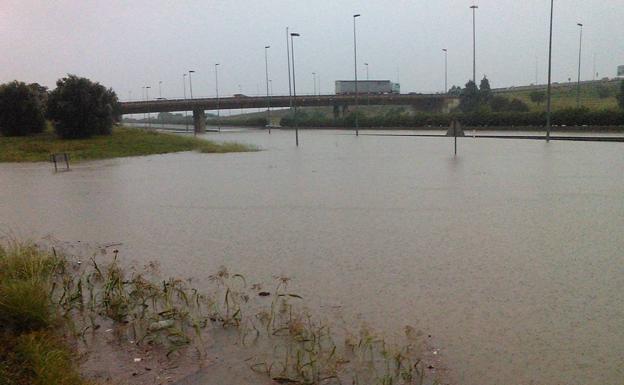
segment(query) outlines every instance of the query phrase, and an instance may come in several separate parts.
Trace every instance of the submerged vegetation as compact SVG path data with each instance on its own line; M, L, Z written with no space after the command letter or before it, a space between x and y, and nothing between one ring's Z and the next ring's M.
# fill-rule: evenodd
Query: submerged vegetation
M433 367L424 363L425 344L422 334L407 326L403 344L394 347L366 328L345 334L337 333L328 325L304 310L302 297L290 290L288 277L276 277L274 286L267 290L259 284L250 285L244 276L230 273L225 267L211 277L211 289L204 294L189 285L189 281L159 277L156 266L151 265L141 272L134 270L125 271L119 263L117 250L97 256L84 263L64 256L54 250L47 252L34 246L12 243L0 249L0 307L1 349L0 384L82 384L74 363L76 355L66 338L86 344L105 325L111 325L117 338L136 341L137 346L157 346L165 348L167 356L182 354L190 348L200 355L205 354L204 337L221 333L233 336L235 345L254 356L248 363L250 369L279 383L316 384L414 384L433 383Z
M41 134L27 137L0 137L0 162L23 162L48 161L51 153L68 153L72 161L159 154L186 151L198 151L204 153L219 153L252 151L256 149L250 146L236 143L217 143L197 138L137 129L131 129L123 127L113 128L112 135L97 136L86 139L64 140L60 139L49 130Z

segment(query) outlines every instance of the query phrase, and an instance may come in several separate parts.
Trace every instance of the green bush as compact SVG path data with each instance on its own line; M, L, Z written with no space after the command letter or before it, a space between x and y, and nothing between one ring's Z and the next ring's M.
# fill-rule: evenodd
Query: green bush
M24 136L42 132L45 127L44 107L41 102L41 95L23 82L14 81L6 84L0 85L0 134L7 136Z
M620 88L619 92L617 96L618 104L620 108L620 109L624 110L624 80L622 80L622 82L620 84Z
M120 105L114 91L90 80L72 75L68 75L68 77L58 80L56 89L50 93L48 100L47 111L49 119L53 122L56 133L62 138L68 139L75 138L85 138L97 135L111 135L113 123L120 117Z

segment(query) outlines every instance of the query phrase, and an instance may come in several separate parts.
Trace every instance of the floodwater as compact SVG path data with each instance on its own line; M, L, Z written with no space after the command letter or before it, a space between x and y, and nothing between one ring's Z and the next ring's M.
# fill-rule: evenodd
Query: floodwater
M452 139L362 135L358 137L347 131L300 131L301 147L294 147L294 131L231 131L205 134L207 138L256 144L266 151L225 155L184 153L89 162L74 165L71 172L53 174L51 164L0 164L0 227L18 236L39 238L49 234L69 242L121 243L120 252L135 263L157 260L165 273L196 278L197 285L223 265L256 281L270 282L272 275L287 274L314 310L339 310L347 321L365 322L380 332L392 334L409 324L432 335L449 368L451 382L465 385L532 384L622 385L624 369L624 143L554 142L460 138L458 157L452 155Z

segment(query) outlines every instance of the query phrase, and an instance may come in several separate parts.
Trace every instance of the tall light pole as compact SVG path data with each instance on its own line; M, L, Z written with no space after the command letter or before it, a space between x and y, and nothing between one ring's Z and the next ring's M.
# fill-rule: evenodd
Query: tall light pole
M441 50L444 52L445 60L445 69L444 82L444 86L445 94L448 93L448 81L447 83L448 75L448 51L446 48Z
M218 130L220 133L220 102L219 93L218 72L218 67L221 64L217 63L215 65L215 86L216 90L217 108L217 122Z
M158 86L159 84L159 100L162 100L162 81L159 81ZM164 129L164 120L161 120L161 128ZM162 118L162 116L161 116L158 118Z
M580 89L581 73L581 62L582 46L583 28L583 24L581 23L576 23L578 24L576 25L580 27L579 50L578 68L577 89L577 108L580 108L581 103L580 102L580 95L581 87Z
M150 113L149 94L149 89L152 87L148 86L145 86L146 95L147 107L148 129L151 129L151 119Z
M319 98L320 97L321 93L321 79L320 74L317 73L317 78L318 86L317 90Z
M472 9L473 17L473 81L476 86L476 9L478 9L478 5L472 5L470 8Z
M367 105L370 105L370 84L368 83L369 81L369 63L364 63L366 70L367 91Z
M291 41L291 47L290 49L292 57L292 100L291 104L295 105L294 106L294 118L296 138L296 146L299 146L298 131L297 115L296 104L296 87L295 66L294 43L294 37L298 37L301 35L297 33L290 33Z
M313 96L316 96L316 72L312 72L313 80Z
M355 89L355 126L356 136L359 136L359 130L358 109L358 88L357 65L357 50L356 27L356 19L362 15L359 14L353 14L353 24L354 46L354 67Z
M274 93L273 92L273 82L272 84L273 80L271 79L269 79L270 89L270 96L272 97Z
M145 97L145 86L142 86L141 89L141 98L145 100L146 104L147 102L147 101ZM145 121L147 118L147 114L145 113L144 112L143 120Z
M289 44L289 27L286 27L286 38L287 36L286 42L288 65L288 74L289 96L289 106L292 113L293 105L292 95L291 74L291 58Z
M183 86L184 98L185 102L187 100L186 91L186 78L187 74L185 72L183 75ZM188 132L188 111L185 110L185 128L186 132Z
M195 72L194 70L190 70L188 71L189 75L189 79L190 95L191 101L193 98L192 81L192 73L196 73Z
M265 65L266 85L267 107L267 124L270 134L271 124L271 99L269 91L269 84L268 63L268 50L270 47L270 45L266 45L264 50L265 56Z
M547 115L546 140L548 141L550 140L551 120L551 84L552 62L552 46L553 26L554 4L554 0L551 0L550 28L549 47L548 70L547 98Z

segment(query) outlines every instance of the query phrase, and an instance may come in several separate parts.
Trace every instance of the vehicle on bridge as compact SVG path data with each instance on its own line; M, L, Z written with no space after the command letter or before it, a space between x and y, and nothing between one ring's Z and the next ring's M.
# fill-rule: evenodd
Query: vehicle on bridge
M388 80L367 80L363 81L357 80L357 90L358 94L400 94L400 86L398 83L394 83ZM355 88L356 82L353 80L339 80L335 82L335 91L336 95L342 95L355 94Z

